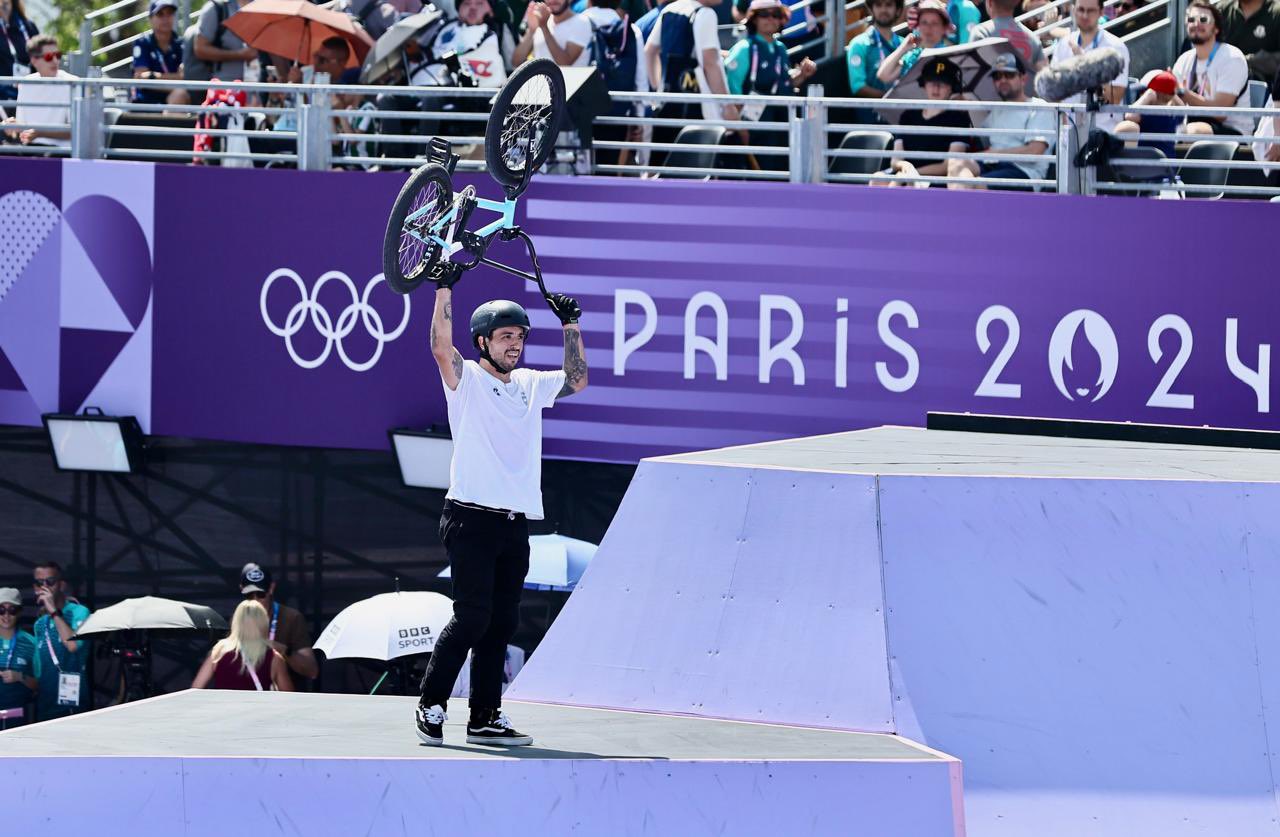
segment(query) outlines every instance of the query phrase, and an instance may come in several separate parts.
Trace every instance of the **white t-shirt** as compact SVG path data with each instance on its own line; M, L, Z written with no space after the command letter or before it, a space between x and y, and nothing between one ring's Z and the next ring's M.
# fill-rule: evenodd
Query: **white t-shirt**
M634 41L637 48L637 54L635 80L635 91L640 92L649 92L649 82L643 54L643 42L641 32L633 22L630 26L631 32L630 36ZM614 10L590 6L579 15L596 28L606 28L616 25L621 19ZM588 53L592 47L588 46Z
M1120 38L1109 32L1099 28L1096 35L1088 42L1083 42L1079 32L1073 31L1063 38L1059 39L1053 46L1050 61L1052 67L1076 56L1070 45L1077 44L1086 52L1106 48L1113 49L1120 54L1122 65L1121 73L1110 83L1124 89L1128 86L1130 59L1128 48ZM1112 132L1123 118L1123 112L1109 113L1101 112L1096 115L1095 125L1100 129ZM1083 103L1085 99L1084 94L1078 94L1062 101L1072 103Z
M1229 92L1236 95L1235 107L1247 107L1249 68L1243 53L1236 47L1230 44L1218 42L1208 61L1198 61L1194 48L1180 55L1171 70L1181 86L1206 98L1211 98L1220 92ZM1246 115L1226 117L1225 123L1245 135L1252 134L1254 126L1253 118ZM1189 116L1189 120L1196 121L1196 116Z
M565 382L564 370L544 371L520 368L513 371L507 384L486 372L476 361L466 359L457 390L444 387L454 447L450 471L450 487L446 497L462 502L519 512L534 520L543 519L541 485L542 431L542 410L552 406Z
M72 99L72 85L48 84L23 84L19 82L16 104L16 121L23 124L70 125L70 106ZM70 147L70 140L44 137L37 137L32 144L62 147ZM64 70L58 70L56 78L71 80L78 78ZM39 78L39 73L30 73L27 78ZM45 105L67 105L68 107L49 107Z
M663 24L661 19L661 15L672 14L693 15L692 24L695 57L698 63L695 73L700 93L711 93L703 67L703 56L706 50L713 49L723 77L723 57L720 51L720 44L717 30L718 20L714 9L695 0L675 0L663 8L650 34L647 44L653 44L660 47ZM719 105L712 103L702 103L703 119L718 120L721 114Z
M444 24L431 46L432 60L411 69L410 84L417 86L453 86L454 80L446 65L437 62L446 54L455 52L476 81L479 87L500 87L506 82L507 75L500 45L498 31L484 24L468 25L456 20Z
M981 127L996 129L1018 129L1024 132L1020 134L996 134L989 138L989 149L997 152L1007 148L1013 148L1037 141L1045 142L1047 146L1045 153L1050 153L1056 142L1056 112L1050 108L1027 108L997 108L990 110ZM1047 173L1049 161L1032 160L1025 163L1013 162L1032 179L1043 179ZM1045 105L1045 101L1036 97L1027 99L1027 105Z
M592 39L591 24L579 14L575 14L558 23L554 18L548 19L547 28L559 44L563 50L571 44L581 46L582 50L571 66L580 67L589 65L591 56L589 46ZM554 59L546 43L544 30L540 28L534 33L533 44L533 58Z

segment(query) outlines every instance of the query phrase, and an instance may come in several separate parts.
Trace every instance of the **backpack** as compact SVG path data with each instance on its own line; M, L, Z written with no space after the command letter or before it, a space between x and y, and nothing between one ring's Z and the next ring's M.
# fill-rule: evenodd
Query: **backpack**
M598 26L592 21L591 62L610 91L634 92L636 88L635 80L640 49L634 37L628 17L625 16L606 26Z
M696 5L691 9L675 11L668 7L658 17L656 25L661 28L661 55L663 92L699 92L695 72L699 65L699 57L696 53L693 30L695 16L706 6Z
M212 64L195 57L195 43L200 30L198 20L183 32L183 76L185 80L196 81L208 81L212 79L214 68ZM222 39L226 30L225 21L229 17L228 0L210 0L215 9L217 25L211 45L223 49Z

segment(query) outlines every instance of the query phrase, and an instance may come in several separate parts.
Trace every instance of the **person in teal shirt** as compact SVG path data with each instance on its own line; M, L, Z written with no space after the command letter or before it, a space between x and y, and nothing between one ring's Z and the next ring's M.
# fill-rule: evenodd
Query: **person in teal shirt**
M902 40L892 29L902 15L904 7L904 0L871 0L870 6L872 25L849 42L846 52L849 84L853 96L860 98L882 98L891 85L880 80L876 74L882 62L901 45Z
M917 4L916 27L882 63L877 71L877 78L888 86L894 84L913 67L925 49L932 49L946 46L946 35L951 25L946 6L939 0L921 0Z
M972 0L950 0L947 4L947 13L953 27L952 31L945 37L948 44L956 45L966 43L970 40L969 33L970 29L981 21L981 12Z
M36 650L34 675L37 681L37 718L42 721L73 714L88 708L89 681L87 674L89 642L74 639L75 633L90 614L88 608L67 599L66 586L61 567L55 561L36 566L34 573L34 586L38 603L42 612L34 626Z
M31 635L16 628L21 609L21 597L17 588L0 588L0 731L26 723L25 708L36 688L34 673L35 641Z
M815 71L816 66L812 60L807 58L795 69L791 68L787 49L778 36L788 18L788 8L779 0L752 0L744 22L748 34L731 48L725 60L728 89L732 94L789 95Z

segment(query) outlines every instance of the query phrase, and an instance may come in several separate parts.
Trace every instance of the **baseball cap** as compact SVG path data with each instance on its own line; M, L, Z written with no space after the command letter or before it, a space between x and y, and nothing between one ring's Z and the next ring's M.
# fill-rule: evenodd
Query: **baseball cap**
M1168 95L1172 95L1176 92L1178 85L1176 77L1168 70L1161 71L1153 71L1149 73L1144 77L1143 82L1147 88L1161 94Z
M242 595L254 592L267 593L272 581L271 573L256 563L251 562L243 566L240 576L240 591Z
M920 81L922 84L928 81L941 81L949 84L955 92L959 92L962 87L962 72L956 64L945 58L938 57L929 59L925 61L921 71Z
M938 0L921 0L916 5L917 10L916 15L917 21L920 14L927 11L935 12L941 16L946 26L950 27L952 22L948 13L946 4Z
M163 8L172 8L176 10L178 7L176 0L151 0L149 11L149 15L154 16Z
M991 67L991 73L1011 72L1024 73L1025 71L1017 55L1010 53L1002 53L997 56Z
M22 604L21 596L18 589L10 587L0 588L0 604L12 604L20 607Z

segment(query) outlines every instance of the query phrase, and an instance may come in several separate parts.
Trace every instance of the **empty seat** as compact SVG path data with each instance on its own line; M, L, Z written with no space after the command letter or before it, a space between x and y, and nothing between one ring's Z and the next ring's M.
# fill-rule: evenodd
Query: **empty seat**
M1196 160L1229 161L1233 159L1238 143L1209 140L1193 142L1185 156L1184 160ZM1225 167L1207 168L1181 166L1178 174L1185 185L1222 187L1226 182L1230 170ZM1222 197L1223 191L1211 192L1197 190L1187 192L1187 197L1217 199Z
M710 169L715 168L718 151L713 148L689 148L673 150L669 153L663 166L667 168L691 168ZM722 126L712 126L690 125L681 129L674 142L681 145L698 146L719 146L723 140L727 130ZM660 173L659 177L676 178L690 178L708 180L711 175L701 174L693 174L674 171Z
M194 140L192 133L118 133L113 131L108 135L107 144L108 150L172 151L192 152ZM126 111L118 113L114 121L114 128L142 127L159 128L190 131L195 128L196 118L193 114L139 113ZM181 160L173 156L158 154L152 157L131 155L128 159L170 163Z
M852 131L845 134L838 148L844 150L877 151L882 152L880 156L838 156L832 158L829 168L830 173L850 175L861 174L873 174L885 168L884 155L893 140L892 134L884 131Z

